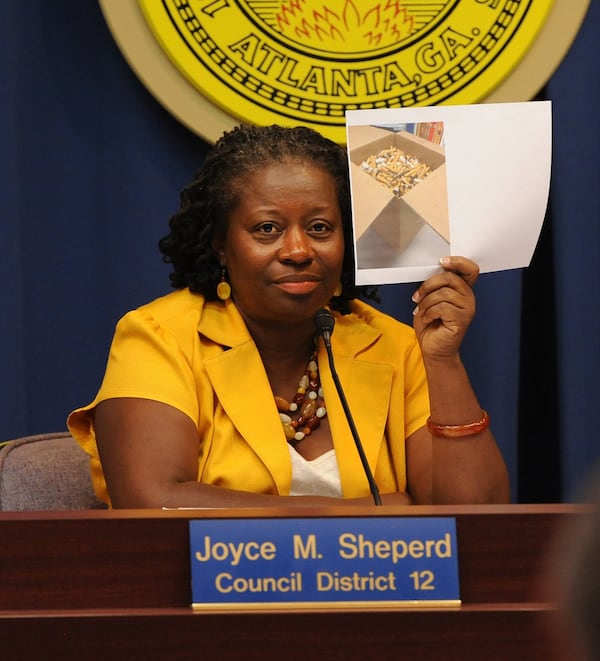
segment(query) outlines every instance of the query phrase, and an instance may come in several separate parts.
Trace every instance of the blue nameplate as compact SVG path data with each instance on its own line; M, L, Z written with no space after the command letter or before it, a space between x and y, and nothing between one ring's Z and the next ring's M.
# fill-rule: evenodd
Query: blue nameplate
M190 521L192 605L195 609L278 608L346 608L416 606L459 606L460 599L455 518L450 517L347 517L333 518L202 519Z

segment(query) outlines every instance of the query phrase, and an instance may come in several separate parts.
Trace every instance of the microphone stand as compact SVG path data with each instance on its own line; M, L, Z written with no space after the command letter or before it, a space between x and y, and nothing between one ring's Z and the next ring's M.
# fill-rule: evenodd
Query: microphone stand
M331 344L331 334L333 330L334 322L333 317L329 311L325 309L320 309L315 317L315 324L323 340L327 352L328 360L335 386L345 414L368 481L371 493L376 506L381 506L382 502L378 488L368 462L346 398L337 373L335 368Z

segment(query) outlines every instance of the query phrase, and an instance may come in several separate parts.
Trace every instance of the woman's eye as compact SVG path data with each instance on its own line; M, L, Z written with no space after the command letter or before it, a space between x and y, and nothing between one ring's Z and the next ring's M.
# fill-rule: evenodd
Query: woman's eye
M276 225L274 223L268 222L264 222L266 223L262 223L258 228L258 232L266 234L270 234L274 233L277 229Z
M315 233L323 233L328 231L329 230L329 226L324 222L316 222L311 225L311 231Z

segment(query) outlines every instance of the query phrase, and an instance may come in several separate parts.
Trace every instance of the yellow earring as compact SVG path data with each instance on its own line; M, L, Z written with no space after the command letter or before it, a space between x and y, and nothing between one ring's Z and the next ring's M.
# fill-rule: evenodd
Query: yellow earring
M333 294L334 297L337 297L341 296L342 292L342 284L343 283L339 282Z
M224 266L221 271L221 280L218 284L216 289L217 295L220 300L225 301L229 299L231 295L231 287L226 278L226 271Z

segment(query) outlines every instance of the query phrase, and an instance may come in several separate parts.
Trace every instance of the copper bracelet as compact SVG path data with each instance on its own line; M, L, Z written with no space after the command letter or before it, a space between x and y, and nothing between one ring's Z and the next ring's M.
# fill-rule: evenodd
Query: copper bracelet
M490 419L488 413L482 409L482 418L475 422L467 424L449 425L445 425L434 423L429 416L427 423L427 429L434 435L445 438L457 438L474 435L478 434L488 428L490 423Z

